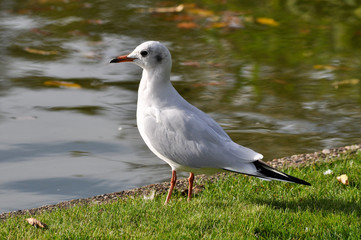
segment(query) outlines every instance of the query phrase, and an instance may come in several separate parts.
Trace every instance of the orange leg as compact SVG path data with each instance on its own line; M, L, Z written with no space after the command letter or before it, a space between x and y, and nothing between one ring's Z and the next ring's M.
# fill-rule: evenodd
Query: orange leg
M193 183L194 179L194 175L191 171L188 179L189 183L188 196L188 202L191 200L192 196Z
M171 183L167 197L164 205L166 205L169 201L171 197L172 193L173 190L176 183L177 178L176 176L176 172L174 169L172 172L172 177L170 183Z

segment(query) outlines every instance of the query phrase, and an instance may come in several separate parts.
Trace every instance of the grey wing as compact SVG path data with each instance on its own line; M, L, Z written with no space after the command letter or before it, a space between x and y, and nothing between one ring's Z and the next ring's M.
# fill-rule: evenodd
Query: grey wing
M256 153L252 150L234 143L217 122L195 107L191 106L190 108L178 109L180 108L170 108L164 109L158 112L158 116L148 115L144 120L144 126L145 132L153 148L161 155L180 165L196 168L232 168L241 163L254 161Z

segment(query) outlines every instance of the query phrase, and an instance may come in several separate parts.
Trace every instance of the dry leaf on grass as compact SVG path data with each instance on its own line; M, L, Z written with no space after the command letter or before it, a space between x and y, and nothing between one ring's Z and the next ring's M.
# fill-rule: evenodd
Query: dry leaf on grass
M342 175L337 177L337 180L341 183L345 185L349 185L348 176L345 174Z
M35 227L46 228L47 228L47 225L46 224L41 222L38 220L34 218L27 218L26 221L30 224Z

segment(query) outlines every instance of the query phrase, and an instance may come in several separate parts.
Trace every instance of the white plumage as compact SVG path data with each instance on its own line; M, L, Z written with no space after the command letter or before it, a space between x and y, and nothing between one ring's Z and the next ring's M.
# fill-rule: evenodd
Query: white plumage
M189 103L175 90L170 81L170 75L172 63L171 54L165 46L155 41L148 41L138 46L130 55L116 57L110 62L132 62L143 68L142 78L139 84L137 110L137 123L140 133L146 144L151 150L155 154L170 165L172 169L171 187L165 203L169 201L176 179L176 171L183 171L190 172L190 185L188 199L190 201L193 183L194 173L209 173L227 170L254 176L267 180L277 180L293 182L309 185L309 183L280 172L260 161L264 156L250 149L234 143L217 122L200 110Z

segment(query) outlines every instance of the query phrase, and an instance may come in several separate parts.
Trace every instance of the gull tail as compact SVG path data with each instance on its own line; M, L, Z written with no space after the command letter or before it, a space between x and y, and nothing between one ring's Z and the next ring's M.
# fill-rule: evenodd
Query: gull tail
M270 180L276 180L289 182L306 185L311 185L311 184L305 181L292 176L291 176L279 171L263 162L263 161L258 160L254 162L253 163L257 170L257 173L259 173L259 175L257 174L254 176Z
M235 170L236 169L230 169L224 168L224 170L241 173L259 178L265 180L275 180L288 182L306 185L311 185L311 184L305 181L289 175L279 171L260 160L257 160L249 164L253 165L256 169L256 171L252 171L252 172L248 171L244 172Z

